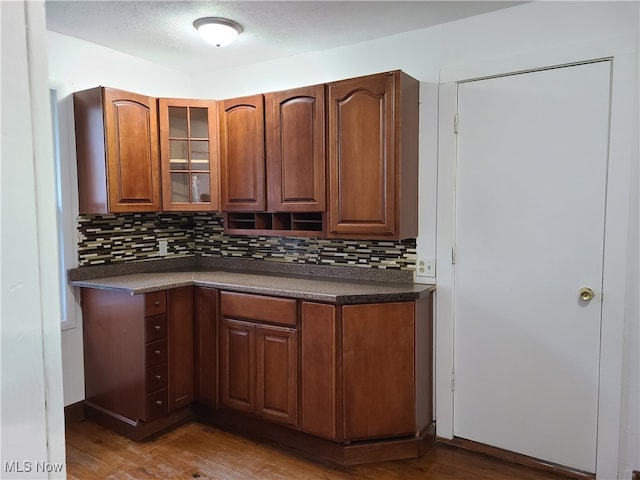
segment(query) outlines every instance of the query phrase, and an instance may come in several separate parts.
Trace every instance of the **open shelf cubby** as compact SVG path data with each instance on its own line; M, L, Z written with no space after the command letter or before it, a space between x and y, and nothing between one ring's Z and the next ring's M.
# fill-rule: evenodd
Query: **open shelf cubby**
M224 212L224 231L229 234L286 236L323 236L325 230L324 213L320 212Z

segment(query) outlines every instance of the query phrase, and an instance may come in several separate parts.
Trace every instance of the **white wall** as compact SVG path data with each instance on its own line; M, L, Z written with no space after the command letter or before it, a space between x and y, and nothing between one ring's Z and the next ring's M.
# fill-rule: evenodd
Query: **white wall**
M65 478L64 469L65 455L61 357L58 289L54 166L48 92L44 2L1 2L2 64L2 236L1 241L2 269L1 408L0 478ZM47 474L49 468L58 473Z
M523 54L560 47L566 50L585 42L638 33L639 13L638 2L534 2L467 19L355 45L291 57L276 61L224 70L216 70L190 78L177 72L71 38L49 32L51 78L68 86L66 92L101 84L158 96L190 96L196 98L225 98L320 83L394 69L402 69L422 82L420 130L420 224L417 253L429 257L436 257L436 210L438 135L438 83L442 68L450 70L457 65ZM638 382L640 371L634 351L639 345L637 296L638 285L637 267L629 273L627 288L629 292L625 315L625 325L631 336L628 340L622 388L625 406L621 423L630 429L620 432L620 478L630 478L631 467L640 468L640 452L638 448ZM65 362L65 404L80 400L83 387L81 375L68 373L82 363L81 335L76 332L63 334L63 347ZM632 198L637 202L638 184L634 182ZM631 253L638 248L637 239L629 248Z

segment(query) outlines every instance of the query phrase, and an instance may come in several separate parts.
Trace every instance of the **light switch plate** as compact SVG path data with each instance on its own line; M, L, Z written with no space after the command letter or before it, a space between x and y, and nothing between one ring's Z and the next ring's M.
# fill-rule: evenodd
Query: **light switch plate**
M420 277L435 277L435 259L431 258L423 257L418 257L416 261L416 275Z

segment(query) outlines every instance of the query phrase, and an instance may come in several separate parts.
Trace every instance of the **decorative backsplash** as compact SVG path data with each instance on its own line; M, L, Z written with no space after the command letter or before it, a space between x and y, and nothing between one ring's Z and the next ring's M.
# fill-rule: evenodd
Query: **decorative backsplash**
M85 215L78 218L78 242L79 266L104 265L112 263L192 256L230 257L302 264L348 266L367 268L415 270L416 248L415 238L402 241L343 240L299 237L241 236L225 235L223 231L223 217L216 213L145 213L143 214ZM162 256L158 252L159 239L167 240L167 254Z

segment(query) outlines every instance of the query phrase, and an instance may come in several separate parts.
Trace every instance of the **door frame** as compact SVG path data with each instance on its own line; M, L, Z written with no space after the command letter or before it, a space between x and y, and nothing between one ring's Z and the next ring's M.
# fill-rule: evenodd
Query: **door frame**
M628 100L635 98L637 50L633 36L623 35L597 42L593 41L538 50L520 55L487 60L443 68L440 72L439 86L438 139L438 174L436 256L438 293L436 306L435 371L436 435L451 440L454 431L452 377L454 368L454 270L451 259L455 236L456 138L454 131L454 119L457 108L457 86L459 82L561 66L576 64L602 59L612 59L609 161L607 176L604 243L602 323L600 346L600 377L598 389L599 403L597 423L596 478L617 478L621 422L623 339L630 199L631 195L629 179L633 160L634 122L634 102Z

